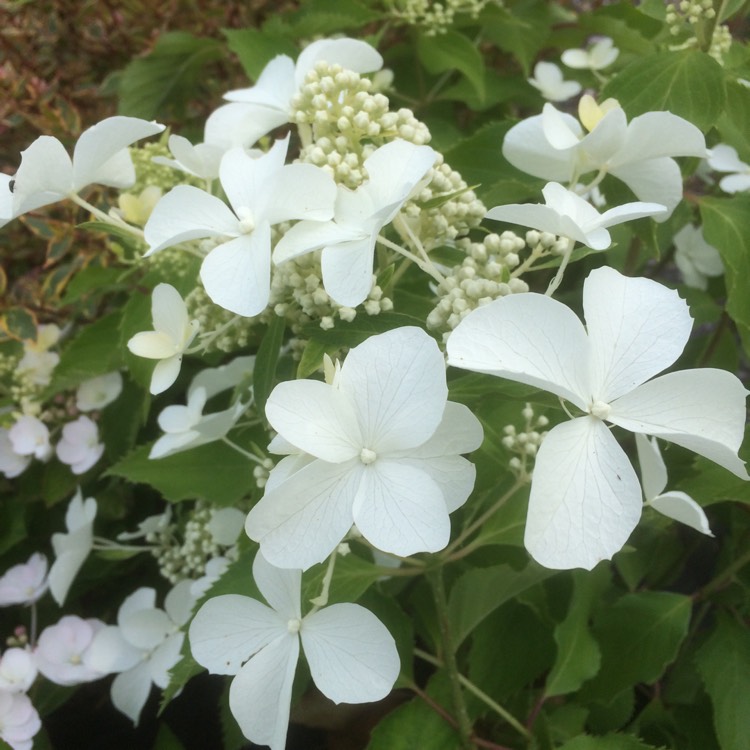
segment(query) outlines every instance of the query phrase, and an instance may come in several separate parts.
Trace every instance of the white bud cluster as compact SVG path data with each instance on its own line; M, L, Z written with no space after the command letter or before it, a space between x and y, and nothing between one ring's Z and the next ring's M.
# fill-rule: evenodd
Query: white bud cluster
M182 249L183 246L179 247L175 246L163 250L143 259L148 265L149 270L153 270L157 272L161 278L168 279L172 279L189 275L195 262L194 256ZM143 248L145 253L146 246L144 242Z
M475 19L490 0L444 0L440 2L434 2L430 0L401 0L393 6L391 13L398 19L409 25L422 27L428 36L444 33L454 24L456 14L463 14Z
M213 303L205 291L202 285L198 284L188 295L185 299L189 320L198 320L201 331L209 334L213 331L223 330L220 336L214 337L209 335L201 340L206 342L206 352L217 351L230 353L245 349L251 341L252 330L258 318L243 318Z
M708 53L721 64L723 65L724 55L728 53L732 44L732 36L728 26L717 24L713 31L710 47Z
M154 157L174 158L165 142L157 141L130 147L129 152L132 159L136 175L136 181L126 192L137 195L141 194L146 187L153 186L159 187L165 193L175 186L187 184L203 187L203 183L199 178L166 165L153 162Z
M523 431L517 431L515 425L506 425L503 429L504 436L501 441L503 446L510 452L515 454L509 461L509 467L515 474L532 474L527 467L527 462L535 457L541 444L548 432L543 429L548 426L549 421L545 416L541 415L535 418L535 413L530 403L526 403L521 413L525 423Z
M271 458L265 458L260 464L256 464L253 470L253 474L256 485L259 489L264 489L266 485L269 475L275 464Z
M436 290L439 301L427 318L427 326L435 330L443 330L445 340L449 334L469 312L498 298L511 294L528 292L528 285L519 278L510 278L510 271L520 263L519 255L525 246L524 241L510 230L501 234L488 234L481 243L464 239L457 241L456 246L465 252L466 256L460 265L455 266Z
M696 27L716 18L716 11L712 0L681 0L680 2L668 7L665 18L671 35L677 36L686 31L691 37L675 49L698 46L700 35ZM731 32L728 27L718 23L714 25L708 53L721 64L723 64L724 56L730 49L732 42Z

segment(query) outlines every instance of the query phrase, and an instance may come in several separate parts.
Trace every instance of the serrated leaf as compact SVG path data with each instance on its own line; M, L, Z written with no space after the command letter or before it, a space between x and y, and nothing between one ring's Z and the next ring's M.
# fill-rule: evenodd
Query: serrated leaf
M651 111L669 111L688 120L705 132L716 123L723 111L726 99L723 70L715 60L706 54L697 50L686 50L677 52L661 52L639 59L627 66L602 89L601 99L613 97L619 101L629 118Z
M727 294L726 311L736 323L746 351L750 353L750 296L747 292L747 284L750 277L750 195L737 195L731 198L705 198L700 201L700 210L703 223L703 233L707 242L718 250L724 263Z
M745 750L750 734L750 641L747 628L724 616L719 621L716 629L695 656L697 665L714 709L714 725L722 750Z
M507 9L497 4L490 4L480 16L480 22L485 35L502 50L513 55L522 66L524 75L528 75L532 64L540 50L546 46L550 31L551 11L544 3L524 3L515 5L512 9Z
M184 746L166 723L161 723L153 746L152 750L184 750Z
M264 414L265 404L269 395L275 384L276 369L285 329L285 322L283 318L274 315L259 347L256 357L253 374L253 389L255 405L258 413Z
M225 29L223 33L227 39L229 49L236 54L249 78L256 80L267 63L273 58L282 54L286 54L294 59L297 54L297 48L288 38L268 32L252 28L236 30Z
M582 735L571 740L559 747L559 750L656 750L655 746L643 742L633 735L619 734L607 734L609 735L595 737Z
M474 88L480 100L484 99L484 62L478 49L467 37L457 31L449 30L442 34L430 36L420 35L417 41L417 53L421 62L428 71L434 75L457 70L464 74Z
M376 581L382 576L382 570L355 554L351 553L345 556L337 558L334 572L329 591L328 604L344 602L354 602ZM310 573L305 578L302 596L304 610L306 602L320 595L323 580L327 567L327 561L310 569Z
M716 125L723 142L734 146L742 159L746 161L750 159L750 134L746 125L750 120L750 89L736 81L727 82L727 101L724 113Z
M28 340L35 341L37 334L37 324L36 317L33 312L21 307L15 307L10 309L0 317L0 330L10 338L19 341Z
M174 502L190 499L202 499L219 506L232 506L251 492L255 485L252 470L247 458L223 443L216 442L156 460L148 459L150 445L140 446L108 470L107 475L121 477L133 483L148 484L160 492L167 501Z

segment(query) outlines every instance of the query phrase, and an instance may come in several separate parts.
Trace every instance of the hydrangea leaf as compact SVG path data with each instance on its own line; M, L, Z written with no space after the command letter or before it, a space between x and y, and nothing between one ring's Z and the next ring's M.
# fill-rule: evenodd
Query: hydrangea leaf
M481 55L475 44L462 34L452 30L448 30L444 33L432 36L420 35L417 44L417 52L422 63L431 74L438 74L448 71L459 70L471 82L481 99L484 95L484 63Z

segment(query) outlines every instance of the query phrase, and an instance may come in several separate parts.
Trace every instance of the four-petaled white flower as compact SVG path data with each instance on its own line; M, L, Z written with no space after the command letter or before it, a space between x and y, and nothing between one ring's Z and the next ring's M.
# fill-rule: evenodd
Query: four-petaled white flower
M132 117L116 116L105 119L82 133L76 144L72 161L59 139L49 136L40 136L21 154L22 161L14 177L0 173L0 226L20 215L76 194L89 185L96 184L119 188L130 187L135 181L135 170L127 148L135 141L163 132L163 125Z
M674 363L687 342L693 324L686 304L676 293L649 279L625 277L609 267L593 270L584 283L583 304L586 328L567 306L540 294L510 295L471 312L452 333L447 344L449 365L500 376L547 390L575 405L584 415L553 427L540 447L533 474L525 538L526 547L537 561L550 568L591 568L620 549L639 520L642 506L641 489L630 461L604 422L669 441L701 454L745 480L749 476L737 455L744 433L746 389L730 372L708 368L674 372L650 379Z
M641 473L643 493L646 504L665 516L684 524L708 536L713 536L705 513L700 505L684 492L677 491L664 492L667 482L667 471L656 438L648 439L645 435L636 434L636 445Z
M565 50L561 56L561 61L567 66L574 69L602 70L612 64L619 55L619 49L614 47L612 38L607 37L599 37L586 49L573 49Z
M96 464L104 452L104 444L99 442L98 426L88 416L80 416L79 418L66 424L62 430L62 436L55 449L58 460L70 466L72 473L77 474L83 474Z
M136 333L128 342L128 349L136 356L158 360L151 379L150 390L152 394L162 393L174 383L179 374L183 354L193 341L199 329L198 320L189 321L186 304L177 290L169 284L159 283L152 292L152 319L155 330Z
M47 427L42 421L35 417L27 415L20 416L13 426L9 429L8 436L12 444L14 452L21 456L33 456L39 460L46 461L51 457L53 451L49 441L49 431Z
M28 691L35 680L38 672L34 654L29 649L16 647L5 649L0 658L0 690L15 693L24 693Z
M580 93L582 89L581 84L576 81L565 81L561 69L554 63L541 61L534 66L534 77L527 79L528 83L538 90L544 99L554 102L565 101Z
M218 243L203 260L200 275L206 291L213 302L238 315L253 316L265 310L270 295L271 225L295 219L329 220L332 216L336 192L335 183L326 172L310 164L285 164L289 136L273 145L269 152L255 159L239 148L228 151L220 163L220 181L232 208L218 198L195 187L183 185L173 189L157 204L145 227L145 237L150 246L147 256L184 241L215 237Z
M4 740L14 750L32 750L33 738L41 728L41 722L38 714L27 695L22 693L0 690L0 739Z
M552 104L546 103L541 114L522 121L510 129L504 139L502 153L512 165L531 175L552 181L570 183L580 181L581 176L593 171L610 174L623 181L641 201L663 204L667 209L659 219L666 219L682 198L683 181L679 166L671 157L678 156L706 157L705 139L700 130L689 122L669 112L649 112L628 121L623 110L614 100L599 105L589 96L583 96L579 104L580 123L574 116L558 111Z
M700 227L687 224L676 233L673 240L676 249L674 257L674 261L681 273L686 285L706 291L708 287L708 278L723 275L724 267L718 250L706 242Z
M121 374L115 371L89 379L80 384L76 392L76 407L83 412L87 412L102 409L117 399L122 391L123 383Z
M106 624L95 618L84 619L74 615L66 615L55 624L44 629L39 637L34 654L39 671L48 679L58 685L70 686L93 681L105 676L104 672L94 669L86 663L86 654L95 636Z
M7 478L13 478L18 476L24 472L31 462L31 456L22 456L16 453L7 428L0 428L0 472Z
M475 467L460 455L475 450L482 442L481 424L465 406L448 401L444 359L434 340L419 328L403 327L372 337L351 350L331 384L309 380L284 381L273 390L266 404L266 417L279 436L268 447L274 452L290 454L272 470L263 499L248 514L246 532L260 544L264 556L275 565L305 569L326 558L354 525L368 541L381 550L404 556L423 551L436 552L448 543L450 532L449 514L465 502L474 485Z
M321 262L323 283L327 293L340 305L355 307L366 299L372 287L374 250L379 232L386 225L391 222L415 188L435 162L437 154L428 146L417 146L404 140L394 140L376 150L363 162L369 179L354 191L342 186L338 188L333 220L326 222L304 221L297 224L288 231L277 244L273 256L274 263L278 264L307 252L323 248Z
M229 706L244 735L253 742L270 746L271 750L283 750L286 742L292 688L301 642L314 682L321 692L336 703L359 703L380 700L389 693L399 673L400 663L394 640L385 627L372 613L358 605L350 603L334 604L302 616L300 601L301 571L276 569L258 553L253 564L253 575L260 591L270 606L241 595L226 595L212 598L201 607L190 625L189 636L193 658L212 673L234 675L229 691Z
M577 241L595 250L606 250L611 244L611 237L607 228L626 221L663 214L666 209L663 205L650 203L634 202L615 207L600 214L592 205L575 193L552 181L546 185L542 191L546 204L511 204L492 208L486 213L486 218L520 225L561 236Z
M56 557L49 573L49 584L51 593L58 605L62 606L72 582L88 556L93 546L93 522L97 512L97 504L94 498L84 498L79 488L69 504L65 518L67 533L55 533L52 537L52 544Z
M35 602L47 591L48 585L47 574L48 562L46 557L40 553L33 553L27 562L16 565L8 569L0 579L0 607L22 604L31 604Z
M741 161L735 148L725 144L718 144L711 149L707 159L710 167L715 171L729 173L719 181L719 186L724 192L733 193L750 190L750 165Z

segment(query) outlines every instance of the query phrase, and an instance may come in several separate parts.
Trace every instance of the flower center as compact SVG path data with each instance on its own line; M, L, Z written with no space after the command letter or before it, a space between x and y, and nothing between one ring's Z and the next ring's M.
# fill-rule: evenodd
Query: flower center
M594 416L604 420L608 418L611 412L611 406L607 403L597 400L592 403L589 408L589 413Z
M377 458L377 454L370 449L366 448L362 448L360 454L360 458L361 462L365 465L369 465L375 462Z
M299 633L301 626L301 620L297 618L294 618L287 621L287 629L290 634L294 634Z
M240 207L237 211L237 215L240 221L240 229L243 233L248 234L252 232L255 228L255 222L253 214L250 208L246 207Z

